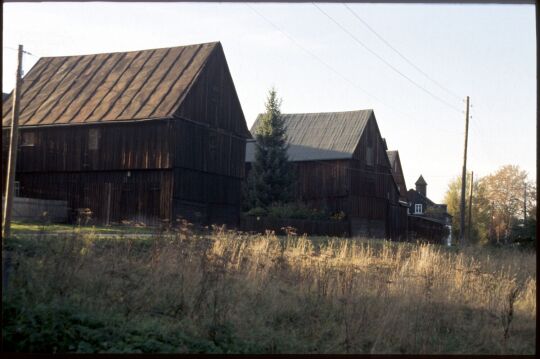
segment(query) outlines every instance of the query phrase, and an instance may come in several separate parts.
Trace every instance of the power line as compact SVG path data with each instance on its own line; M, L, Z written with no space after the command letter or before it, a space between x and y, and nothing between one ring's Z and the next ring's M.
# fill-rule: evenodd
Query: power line
M303 46L288 34L282 30L265 16L254 8L248 3L245 4L259 16L265 20L269 24L278 31L285 36L292 42L301 49L308 54L317 61L323 65L328 69L340 77L354 87L358 89L373 99L403 114L404 113L387 104L374 95L362 88L345 76L335 69L330 65L321 59L315 54Z
M461 96L456 94L452 91L447 88L431 77L424 71L417 66L410 60L406 57L386 40L378 33L364 20L354 11L346 3L342 4L347 8L350 13L355 17L364 25L376 36L404 60L408 63L419 72L424 75L424 76L435 84L440 88L449 94L457 99L461 100Z
M39 56L37 56L25 50L21 51L25 54L39 58ZM3 46L3 48L15 51L18 51L18 49L11 47L7 46Z
M461 114L461 110L446 101L425 88L400 71L387 61L381 56L372 50L368 47L353 34L322 9L316 4L312 3L317 9L351 37L361 46L389 67L395 72L432 97L440 102L444 104L448 107Z
M282 30L270 20L265 16L248 3L244 4L249 7L249 8L266 22L279 32L290 40L294 44L305 52L318 62L351 85L355 88L358 89L370 97L382 104L385 105L391 109L412 121L413 116L410 115L383 101L377 97L351 81L349 77L345 76L330 65L324 61L311 51L307 49L286 32ZM438 128L438 130L449 133L462 133L457 131L452 131Z

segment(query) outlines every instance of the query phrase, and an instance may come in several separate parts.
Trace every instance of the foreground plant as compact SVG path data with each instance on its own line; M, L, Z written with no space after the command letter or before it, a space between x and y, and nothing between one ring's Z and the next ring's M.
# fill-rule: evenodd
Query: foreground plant
M533 354L535 349L536 289L535 259L533 254L501 249L482 251L472 248L458 252L439 246L357 240L296 237L293 232L286 237L277 237L270 233L254 236L215 228L213 234L196 234L188 227L171 234L138 239L117 237L99 239L80 234L56 238L23 239L11 244L13 263L9 290L3 296L3 340L5 348L12 351L53 352L197 352L232 353L446 353Z

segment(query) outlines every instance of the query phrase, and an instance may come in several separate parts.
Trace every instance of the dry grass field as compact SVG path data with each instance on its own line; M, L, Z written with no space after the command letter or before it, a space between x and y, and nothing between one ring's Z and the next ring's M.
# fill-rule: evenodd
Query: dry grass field
M3 296L3 350L41 352L195 352L218 353L379 353L534 354L536 329L536 256L534 252L497 248L471 248L459 249L433 245L379 241L252 235L216 230L211 234L195 234L185 227L171 235L158 234L142 238L125 237L97 238L88 233L63 234L55 238L34 236L16 239L7 244L11 258L8 287Z

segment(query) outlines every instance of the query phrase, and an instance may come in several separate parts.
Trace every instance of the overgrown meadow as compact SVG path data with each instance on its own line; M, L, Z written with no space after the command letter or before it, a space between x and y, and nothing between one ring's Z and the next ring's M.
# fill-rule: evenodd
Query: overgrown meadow
M196 233L185 225L179 231L142 236L99 236L93 233L76 231L52 236L40 234L21 236L6 243L10 258L8 287L3 290L2 331L4 350L27 352L130 352L231 353L415 353L534 354L536 330L536 253L504 248L451 248L435 245L378 241L242 234L217 228L211 233Z

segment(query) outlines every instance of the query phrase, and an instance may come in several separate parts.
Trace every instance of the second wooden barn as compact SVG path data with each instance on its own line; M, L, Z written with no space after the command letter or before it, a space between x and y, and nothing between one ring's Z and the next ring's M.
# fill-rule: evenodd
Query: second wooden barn
M148 222L175 219L180 216L195 221L210 223L236 223L239 217L241 188L244 172L245 139L250 137L221 44L215 43L119 53L41 58L24 78L21 91L19 152L16 177L22 197L67 200L72 209L88 207L98 221L138 220ZM3 173L5 169L12 101L9 97L3 105Z
M381 136L373 110L343 112L292 114L282 114L285 126L288 145L288 154L296 174L296 199L313 207L335 212L343 211L351 222L351 234L355 236L400 239L404 239L406 235L406 209L399 202L400 193L393 176L386 150L386 145ZM248 140L246 154L247 170L254 159L255 143ZM251 130L253 135L256 131L260 119L259 115Z

